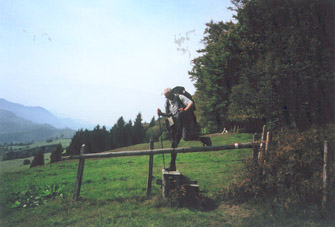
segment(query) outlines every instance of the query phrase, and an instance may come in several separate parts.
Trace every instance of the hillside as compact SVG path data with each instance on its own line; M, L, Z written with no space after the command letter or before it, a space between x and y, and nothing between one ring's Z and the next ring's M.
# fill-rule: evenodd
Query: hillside
M38 124L28 120L22 118L17 116L12 112L0 109L0 143L8 142L25 142L34 140L35 141L40 141L49 138L59 137L70 138L74 135L75 131L71 129L67 128L63 129L58 129L48 124Z
M9 111L13 113L18 117L25 119L38 124L47 124L51 125L56 128L67 128L78 129L83 127L83 125L72 120L68 118L64 118L60 119L55 116L50 112L44 108L37 106L38 107L26 106L16 103L10 102L2 98L0 98L0 109Z

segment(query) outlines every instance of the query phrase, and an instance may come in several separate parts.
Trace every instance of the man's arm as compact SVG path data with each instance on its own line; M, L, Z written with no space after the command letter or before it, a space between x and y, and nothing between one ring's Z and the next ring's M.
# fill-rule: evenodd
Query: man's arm
M157 112L157 114L160 116L166 117L170 117L171 116L167 114L162 112L158 107Z
M190 108L195 104L191 101L185 108L180 108L179 111L181 112L189 110L189 108Z
M183 95L179 95L179 98L181 102L182 102L184 106L187 106L184 108L179 108L179 112L181 113L190 109L194 104L194 102L185 96Z

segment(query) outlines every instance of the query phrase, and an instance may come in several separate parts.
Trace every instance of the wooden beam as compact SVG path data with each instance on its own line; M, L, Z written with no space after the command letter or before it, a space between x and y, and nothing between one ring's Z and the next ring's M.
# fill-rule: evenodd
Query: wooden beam
M153 159L154 155L152 154L150 154L149 157L149 169L148 173L147 190L147 196L150 196L151 192L152 182L153 175L152 177L153 167ZM150 145L149 149L152 151L154 148L154 141L152 140L150 140Z
M84 167L85 159L81 158L79 161L77 175L73 197L74 200L78 200L80 197L80 191L82 180L83 173ZM80 156L83 156L85 152L85 144L81 145Z
M127 151L113 152L93 153L81 155L78 155L70 156L69 159L77 159L98 158L120 157L122 156L131 156L154 155L160 154L181 153L204 152L218 151L223 150L241 149L252 148L255 146L259 146L259 142L255 144L251 142L247 143L236 143L229 145L214 146L198 147L191 147L173 148L169 148L161 149L149 150Z
M272 135L270 131L267 132L267 133L265 145L265 154L267 155L269 151L269 147L272 141Z
M261 163L262 165L264 156L265 150L265 145L266 131L266 127L264 124L262 134L261 136L260 147L258 155L258 161L260 165Z
M265 147L264 149L263 164L266 165L270 155L269 153L269 149L271 142L272 139L272 135L270 131L268 131L266 137Z
M179 171L178 170L174 171L168 171L164 169L162 169L162 194L163 198L167 198L169 194L171 185L170 183L170 179L169 178L173 177L176 181L176 189L178 192L179 194L180 184L180 179L181 175Z
M258 135L256 132L253 137L253 142L254 146L253 149L253 160L256 161L257 161L259 149L259 144L257 144L258 139Z
M324 211L325 211L329 208L329 204L330 198L331 197L335 196L329 184L330 182L330 178L335 176L331 176L330 169L329 169L332 164L333 161L334 163L335 155L335 141L324 141L324 157L323 172L322 176L323 188L322 209Z

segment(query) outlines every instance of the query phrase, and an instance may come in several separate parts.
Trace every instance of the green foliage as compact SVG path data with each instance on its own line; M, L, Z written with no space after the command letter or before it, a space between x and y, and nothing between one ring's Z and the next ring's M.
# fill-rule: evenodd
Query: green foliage
M193 60L193 69L189 74L195 82L196 91L195 96L197 107L197 116L201 125L207 132L216 131L224 127L228 128L233 124L238 124L247 129L260 126L265 122L276 123L277 127L290 126L295 126L304 131L314 125L322 126L335 121L335 92L335 71L333 65L335 61L335 20L334 16L335 4L333 0L295 0L291 1L261 0L234 0L237 23L211 22L207 24L203 41L206 48L197 51L203 55Z
M41 151L39 152L35 155L33 160L30 166L30 167L34 167L42 165L44 165L44 153Z
M41 144L43 146L39 146L40 144L35 144L31 146L33 147L31 148L25 149L21 149L19 148L13 151L6 152L2 157L2 160L9 160L25 158L35 156L38 152L49 153L55 151L59 145L60 144L45 145Z
M57 148L53 151L52 152L50 157L50 161L51 163L61 161L61 160L63 149L61 144L57 145Z
M31 164L31 161L29 159L26 159L23 161L23 165L27 165Z
M206 35L203 40L205 48L197 52L204 54L203 55L193 60L193 68L191 72L189 72L191 79L195 81L196 92L194 98L197 105L197 110L196 114L200 124L204 128L209 132L217 131L227 126L227 118L226 113L228 105L228 99L232 86L238 83L239 79L238 69L240 64L239 53L239 48L236 47L235 36L236 25L231 22L227 23L220 22L218 23L211 22L206 24L207 26L205 33Z
M32 186L30 186L29 190L25 191L11 193L9 196L11 204L10 207L13 208L23 208L34 207L42 205L46 203L48 199L53 199L57 197L61 197L61 199L64 195L63 193L65 186L63 185L58 186L58 185L51 184L51 185L46 186L43 188Z
M335 8L333 1L310 0L279 1L252 0L244 2L244 6L238 9L237 18L241 26L240 34L243 42L249 44L241 47L246 65L241 70L241 86L245 89L235 89L231 96L230 115L232 120L239 120L241 113L245 113L243 118L264 118L267 122L276 119L280 126L295 125L301 130L308 129L312 124L323 125L334 121L334 105L330 103L333 98L334 80L334 68L330 67L329 63L334 61L334 55L329 53L335 53L335 44L329 40L334 36L334 22L333 12ZM250 95L245 95L245 90Z
M145 141L145 130L142 123L142 117L141 113L139 113L136 118L134 123L133 130L134 140L133 144L136 144L141 143Z
M158 140L161 135L160 129L159 126L152 126L154 127L149 127L146 131L146 141L150 141L148 140L153 139L154 141L158 141Z
M307 131L301 132L296 129L283 129L275 134L268 154L266 155L264 163L258 163L250 161L247 166L248 171L245 180L239 184L233 185L226 192L226 196L238 200L245 201L254 198L263 198L281 204L286 209L300 205L321 207L323 192L322 174L323 166L323 140L334 141L335 137L335 126L330 126L325 129L315 128L314 127ZM334 179L335 169L335 162L328 169L333 173L331 179ZM332 191L335 192L335 181L331 180L329 183ZM334 202L335 197L334 192L330 199Z
M82 129L77 131L73 137L71 142L67 150L67 154L79 154L81 145L86 144L86 153L95 153L118 148L120 147L124 147L149 141L152 137L157 140L160 134L159 130L156 125L154 118L152 120L149 125L145 127L142 121L142 117L140 112L135 119L134 123L130 120L127 124L122 116L118 119L116 124L108 131L105 126L101 127L98 125L91 131Z

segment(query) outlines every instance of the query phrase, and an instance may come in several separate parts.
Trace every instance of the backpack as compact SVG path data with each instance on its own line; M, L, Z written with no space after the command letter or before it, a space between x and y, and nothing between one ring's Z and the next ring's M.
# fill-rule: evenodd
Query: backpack
M172 89L171 90L172 93L176 95L184 95L186 97L190 99L193 103L193 105L190 110L193 111L195 111L196 110L195 103L193 99L191 94L185 90L185 88L181 86L177 86ZM170 104L168 100L166 100L166 109L169 109L169 106ZM179 101L178 101L181 106L185 107L181 101L178 96L177 96Z

